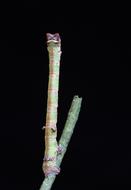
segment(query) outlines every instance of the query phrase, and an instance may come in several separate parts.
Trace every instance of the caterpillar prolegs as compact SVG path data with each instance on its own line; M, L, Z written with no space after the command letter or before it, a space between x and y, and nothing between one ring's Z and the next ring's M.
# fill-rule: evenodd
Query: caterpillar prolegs
M45 176L48 176L52 174L57 174L61 171L60 170L56 165L56 159L58 150L57 139L56 141L57 135L57 126L56 128L57 120L57 116L58 98L59 78L60 63L61 47L61 41L60 37L58 33L54 34L47 33L47 47L49 55L49 74L48 89L47 108L46 118L45 133L45 151L44 155L43 166L42 166Z

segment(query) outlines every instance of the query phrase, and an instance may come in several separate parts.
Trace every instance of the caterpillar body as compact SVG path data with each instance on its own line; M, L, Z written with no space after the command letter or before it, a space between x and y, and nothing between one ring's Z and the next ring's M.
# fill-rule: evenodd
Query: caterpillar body
M60 63L61 49L61 41L60 37L58 33L54 34L47 33L47 47L49 55L49 74L48 89L47 108L46 118L45 133L45 150L43 164L42 166L45 176L48 176L52 174L57 174L61 171L60 170L56 165L56 160L58 147L57 142L57 128L56 126L57 122L57 118L58 98L59 78Z

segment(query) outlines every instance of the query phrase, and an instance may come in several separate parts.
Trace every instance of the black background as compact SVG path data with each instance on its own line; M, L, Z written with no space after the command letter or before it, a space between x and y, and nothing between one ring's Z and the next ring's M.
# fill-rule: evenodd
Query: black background
M53 185L52 190L59 189L88 189L90 185L92 189L96 189L100 186L115 184L130 184L131 170L131 129L131 120L130 116L131 102L130 81L131 83L131 65L130 67L131 55L130 42L128 38L128 28L114 25L100 24L96 22L90 24L87 22L79 22L66 21L59 17L48 18L49 14L44 16L40 5L32 5L24 3L24 5L19 4L15 4L16 8L8 6L6 11L4 11L1 27L2 32L0 42L1 49L0 64L0 142L1 147L0 152L0 180L2 190L7 189L20 190L24 189L33 190L39 189L44 177L41 169L44 150L44 135L42 128L45 122L48 76L48 55L46 47L46 32L54 33L59 31L62 42L62 52L60 74L59 105L58 114L58 138L59 138L66 119L67 113L74 95L79 95L83 100L80 116L78 121L66 155L61 166L61 172Z

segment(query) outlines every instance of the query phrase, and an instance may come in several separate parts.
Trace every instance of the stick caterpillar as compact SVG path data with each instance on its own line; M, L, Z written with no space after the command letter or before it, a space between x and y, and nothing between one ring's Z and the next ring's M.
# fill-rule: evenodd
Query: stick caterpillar
M48 89L47 108L46 118L45 133L45 150L43 164L42 166L45 176L48 176L52 174L57 174L61 171L60 170L56 165L56 160L58 148L57 139L57 126L56 128L57 120L57 116L58 98L59 78L60 63L61 49L61 41L60 37L58 33L54 34L47 33L47 47L49 55L49 74Z

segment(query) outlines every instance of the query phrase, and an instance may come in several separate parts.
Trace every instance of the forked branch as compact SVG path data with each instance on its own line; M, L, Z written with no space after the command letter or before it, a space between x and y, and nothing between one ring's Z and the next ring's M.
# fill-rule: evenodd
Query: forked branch
M68 145L70 141L72 135L77 121L79 116L80 110L81 108L82 98L77 97L79 96L74 96L70 109L68 113L68 116L65 124L64 129L62 133L61 137L59 141L59 145L61 149L61 151L62 152L58 153L57 157L56 162L57 167L60 167L62 161L65 154L67 150ZM47 177L46 176L40 188L40 190L50 190L56 177L56 176L57 175L53 174L51 175Z

